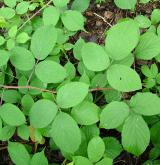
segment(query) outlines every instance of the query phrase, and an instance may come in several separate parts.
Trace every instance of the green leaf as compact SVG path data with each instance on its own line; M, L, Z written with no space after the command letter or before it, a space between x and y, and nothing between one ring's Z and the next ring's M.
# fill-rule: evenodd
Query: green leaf
M114 159L120 155L120 154L123 150L121 145L117 139L112 137L107 137L103 138L103 140L105 144L105 155L110 158L113 159Z
M10 156L12 161L17 165L23 165L21 164L25 165L29 165L30 163L30 156L28 152L24 146L25 145L20 144L22 143L13 142L9 142L8 147L9 156Z
M5 5L6 5L11 8L15 7L16 5L17 0L4 0Z
M17 33L18 29L17 25L12 26L9 30L8 33L8 34L10 38L15 38L15 37Z
M7 40L7 49L10 50L14 48L15 46L15 40L14 39L11 39Z
M65 65L64 68L65 68L69 78L70 78L70 80L74 79L76 75L76 70L74 66L71 62L68 61Z
M151 0L141 0L138 2L144 4L149 2Z
M0 36L0 46L4 44L6 41L6 39L2 36Z
M31 160L30 165L48 165L48 161L46 157L45 156L44 151L34 154Z
M82 14L80 12L71 10L68 10L66 11L61 15L61 19L64 25L68 30L73 31L83 30L84 28L84 18Z
M8 61L10 56L10 53L4 50L0 50L0 67L1 67L7 64Z
M107 158L107 157L103 159L94 165L113 165L113 160L111 158Z
M131 114L125 122L123 127L122 134L122 144L125 150L137 156L141 155L145 150L149 144L150 140L150 134L149 129L147 125L143 119L142 116L134 114Z
M151 17L151 21L153 25L154 23L154 25L160 22L160 9L154 9L152 12Z
M14 17L15 15L15 10L11 8L7 7L2 7L0 10L0 16L5 18L6 19L10 19Z
M151 22L148 17L141 15L139 15L135 17L135 22L136 20L140 28L149 28L151 26Z
M0 120L0 133L2 129L2 122L3 124L1 117Z
M47 87L47 84L45 84L37 78L35 77L36 78L32 79L30 85L36 87L44 89ZM29 92L31 95L38 95L43 92L40 90L30 89Z
M58 22L60 16L60 12L57 8L53 6L48 6L50 7L45 8L43 12L43 19L44 25L56 25Z
M55 6L61 8L65 7L65 5L66 7L69 2L69 0L52 0Z
M33 35L32 34L31 45L31 50L33 53L33 54L38 60L42 60L46 58L51 52L55 45L57 38L57 32L53 25L46 25L48 26L43 26L37 29Z
M99 121L99 107L95 104L91 102L85 101L83 102L72 109L71 113L72 117L76 120L78 124L85 125L90 125L95 123Z
M137 113L148 116L160 114L160 98L155 94L149 93L151 92L147 92L145 93L138 93L134 96L131 98L130 103L131 109Z
M104 153L105 149L105 145L103 141L99 136L96 136L94 137L89 141L87 150L88 156L88 157L92 162L96 162L100 160L102 157Z
M160 54L160 38L155 34L151 32L147 32L145 33L142 35L141 35L139 43L137 47L136 48L135 53L137 58L140 59L146 60L150 60Z
M30 121L31 125L35 128L43 128L49 125L53 120L57 113L58 109L55 103L49 100L45 99L41 99L34 103L30 111Z
M154 78L151 72L151 70L150 70L148 65L144 65L141 67L141 71L146 77L150 78Z
M94 87L105 87L107 83L107 79L105 75L106 74L98 73L100 74L96 74L91 81L91 86Z
M0 130L0 140L3 141L8 141L14 134L16 130L16 127L8 126L9 125L5 126Z
M160 128L160 122L158 121L159 122L155 122L155 124L153 124L150 130L151 137L151 141L154 146L160 147L160 140L159 136Z
M149 155L149 159L153 159L151 160L157 159L160 155L160 148L159 147L155 147L151 149Z
M23 1L19 3L18 4L16 7L16 13L20 15L22 15L26 13L27 13L29 6L30 3L25 1Z
M25 115L29 115L29 112L31 108L34 103L34 101L32 97L28 94L26 95L24 95L21 100L21 106L22 104L23 111Z
M81 133L79 128L77 124L70 115L66 114L67 113L60 112L56 117L52 125L51 133L51 137L52 135L54 141L59 148L63 151L70 153L74 153L79 147L81 143Z
M124 9L132 9L132 11L135 7L137 1L135 0L114 0L115 3L119 8Z
M81 52L83 45L84 47L85 42L81 37L80 40L79 38L75 44L74 43L73 53L74 57L79 60L81 60L82 56L81 58Z
M88 159L85 157L80 156L76 156L73 158L74 160L75 165L92 165L92 162Z
M29 135L30 137L29 130L29 129L27 125L22 125L18 127L17 132L18 136L24 140L29 140Z
M25 123L25 117L24 115L19 108L12 104L8 103L4 104L3 104L0 109L0 115L4 122L6 122L8 125L13 126L17 126L21 125Z
M26 86L28 80L27 79L25 76L21 76L23 77L19 77L18 84L18 86ZM18 89L20 93L24 94L28 93L28 89L26 88L27 89L23 88L25 89Z
M27 71L31 70L34 66L35 64L35 60L31 52L28 50L26 48L17 46L18 47L16 47L11 50L11 54L10 59L13 66L18 69L23 71Z
M100 131L96 124L92 124L94 125L90 125L82 127L82 130L86 137L87 144L93 137L98 136L100 135Z
M126 20L128 21L124 21L117 24L112 27L111 28L107 33L107 35L105 43L106 50L108 54L112 59L116 60L120 60L128 56L131 52L136 46L138 43L140 34L139 29L137 23L133 20ZM122 43L122 39L123 37L123 41Z
M82 12L83 12L89 7L90 1L91 0L85 0L81 1L77 0L74 0L71 7L72 10L76 10Z
M30 38L27 33L23 32L19 34L16 38L16 42L19 43L26 43Z
M121 64L126 66L131 67L135 60L133 55L131 52L128 56L121 60L113 61L112 65L113 64Z
M109 67L110 62L109 58L107 54L104 49L100 46L94 43L90 43L92 42L85 44L84 45L82 49L82 58L84 63L87 68L88 69L92 71L101 71L107 69L108 65Z
M60 87L57 93L57 98L56 98L58 105L62 108L68 108L73 107L77 105L82 102L87 95L88 94L88 90L89 86L87 84L80 82L71 82L64 85L65 86Z
M3 98L1 99L8 103L17 103L21 100L21 96L19 92L16 90L5 90L3 93Z
M123 124L124 120L128 117L129 113L129 109L128 105L123 102L119 102L116 101L112 102L105 107L102 111L100 117L100 123L101 127L105 128L106 129L111 129L116 128L122 124Z
M63 81L67 76L67 74L65 68L63 67L59 64L53 61L49 60L45 60L41 62L37 65L36 64L35 73L38 79L45 83L59 83Z
M137 72L130 68L126 66L117 64L115 64L111 66L107 71L107 79L109 83L111 86L112 87L117 90L122 92L126 92L135 91L141 89L142 87L141 81L139 75L138 76Z

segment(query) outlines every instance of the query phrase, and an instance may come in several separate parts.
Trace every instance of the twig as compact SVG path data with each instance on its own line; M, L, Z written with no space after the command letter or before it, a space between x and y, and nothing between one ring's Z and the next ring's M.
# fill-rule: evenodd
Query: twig
M113 26L105 19L105 18L100 15L96 13L93 13L94 15L100 18L111 27Z
M7 149L8 146L3 146L5 147L0 147L0 151Z
M31 72L31 74L30 74L28 79L27 82L26 86L28 86L31 79L35 71L35 68L39 61L38 59L34 66Z
M1 88L8 89L29 89L38 90L44 92L48 92L54 94L57 92L53 90L49 90L36 87L32 86L12 86L0 85Z
M91 89L90 88L90 92L99 91L104 91L113 90L113 88L97 88L99 87Z
M49 90L36 87L32 86L27 85L29 86L14 86L0 85L0 88L7 89L29 89L38 90L44 92L48 92L53 94L58 93L54 90ZM114 90L111 88L94 88L89 90L90 92L99 91L103 91Z
M1 106L3 102L4 90L3 88L1 95L0 103L0 107Z
M22 24L18 29L18 32L20 30L29 22L39 13L46 7L51 3L54 1L52 0L51 0L48 2L41 8L30 17L27 19L27 21Z

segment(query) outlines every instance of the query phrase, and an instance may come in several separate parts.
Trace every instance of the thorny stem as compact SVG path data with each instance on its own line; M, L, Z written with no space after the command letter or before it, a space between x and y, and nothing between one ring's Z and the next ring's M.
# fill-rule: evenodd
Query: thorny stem
M53 94L58 93L54 90L49 90L36 87L32 86L27 85L29 86L14 86L0 85L0 88L7 89L29 89L38 90L44 92L48 92ZM101 91L114 90L111 88L100 88L96 87L98 88L93 88L88 91L92 92L97 91Z

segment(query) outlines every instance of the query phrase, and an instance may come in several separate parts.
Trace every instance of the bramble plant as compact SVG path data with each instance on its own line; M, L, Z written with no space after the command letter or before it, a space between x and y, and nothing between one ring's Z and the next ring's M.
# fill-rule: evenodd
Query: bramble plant
M142 155L149 145L149 158L142 163L146 164L155 163L160 164L160 160L156 160L160 155L160 142L159 138L160 124L159 116L160 114L160 74L158 70L158 64L160 60L160 19L160 9L154 9L149 18L143 15L138 15L133 18L129 18L121 19L107 30L104 45L100 45L91 41L89 42L82 38L77 39L75 43L69 39L82 30L87 33L85 27L86 19L82 13L89 7L90 0L75 0L71 2L68 0L51 0L46 2L42 0L34 0L30 1L18 0L2 0L3 5L0 10L0 26L1 30L0 41L0 94L1 98L0 103L0 141L4 143L0 144L0 150L7 149L12 162L17 165L46 165L50 164L75 165L110 165L114 164L116 159L124 151L137 157ZM134 10L137 0L114 0L115 4L122 9L129 9ZM156 59L156 62L150 66L144 65L138 70L136 66L136 61L151 61ZM60 161L53 158L53 161L48 160L46 153L48 149L53 153L53 157L57 150L60 156ZM106 134L113 130L118 132L121 136L117 137ZM140 3L148 3L150 0L140 0Z

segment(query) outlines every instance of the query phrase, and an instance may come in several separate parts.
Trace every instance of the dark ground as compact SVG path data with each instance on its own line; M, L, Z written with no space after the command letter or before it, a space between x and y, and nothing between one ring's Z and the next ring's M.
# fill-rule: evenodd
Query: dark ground
M151 13L154 8L159 8L160 6L160 2L155 2L149 3L146 5L137 5L136 8L135 12L130 11L126 10L125 11L117 8L114 4L113 2L109 2L103 3L101 5L93 3L95 1L92 1L89 8L84 14L84 15L87 19L86 23L85 28L88 33L84 32L80 32L73 37L69 40L73 43L80 37L84 38L86 41L90 41L99 43L100 44L104 44L105 32L107 30L119 20L119 19L127 17L134 17L139 14L147 15L149 18ZM123 151L121 154L114 162L115 165L140 165L148 159L149 149L150 151L151 147L150 145L145 152L144 154L139 157L135 157L132 155ZM49 148L49 144L45 143L46 149L46 155L50 163L57 162L55 163L61 164L64 160L60 152L54 152ZM1 143L0 141L0 165L13 165L10 160L6 149L6 143ZM101 133L102 136L113 136L119 139L120 139L120 134L116 131L112 130L108 132L105 131L107 130L102 130ZM143 61L138 61L137 64L138 65L143 63ZM31 144L32 148L34 148L34 144ZM71 54L70 51L69 54Z

